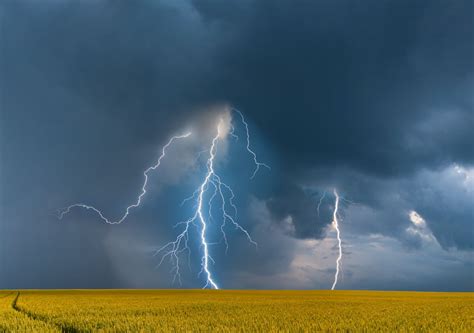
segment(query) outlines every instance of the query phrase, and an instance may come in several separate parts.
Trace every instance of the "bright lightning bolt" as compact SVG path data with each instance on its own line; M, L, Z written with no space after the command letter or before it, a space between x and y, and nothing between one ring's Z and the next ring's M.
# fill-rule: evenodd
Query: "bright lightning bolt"
M209 266L210 262L215 263L209 252L210 243L208 242L207 231L209 224L204 213L205 199L206 194L211 187L211 194L207 201L208 211L208 218L212 220L212 204L216 197L221 200L222 222L220 229L226 248L226 253L228 248L228 243L225 231L225 227L228 222L243 233L252 244L256 246L258 245L251 237L247 230L236 221L237 209L233 201L235 196L231 187L222 181L221 177L216 173L214 164L217 150L217 146L219 139L229 134L235 138L234 127L230 126L231 131L228 133L223 133L223 121L221 117L217 126L217 133L212 140L207 163L207 171L203 181L193 194L192 196L184 200L183 203L192 199L196 199L196 207L193 215L188 220L177 223L177 226L184 225L182 232L177 236L175 240L166 244L156 251L155 255L162 254L160 265L168 256L174 265L172 272L174 273L173 282L177 280L181 283L180 268L180 257L182 253L187 253L189 261L190 249L188 245L190 226L193 225L199 228L200 244L203 251L201 258L201 270L200 274L204 273L206 277L206 282L203 288L208 288L219 289L212 274ZM227 206L232 208L233 214L229 213Z
M341 241L339 225L338 219L339 199L340 199L336 189L335 190L334 188L333 193L335 197L335 204L333 214L333 219L332 224L336 231L338 243L338 256L336 262L336 273L335 273L333 285L332 284L331 290L334 290L337 284L342 256L342 241Z
M222 221L219 227L227 253L229 246L225 230L227 226L231 226L243 233L250 243L257 247L257 243L252 239L248 231L237 222L237 208L234 202L235 195L231 187L223 181L221 177L216 173L215 165L218 143L220 139L224 139L229 135L238 141L234 126L229 119L229 124L225 124L223 118L220 118L217 127L217 133L212 139L210 148L198 152L196 162L205 152L209 154L206 164L206 173L202 182L190 197L185 199L181 205L190 200L195 200L194 214L187 220L177 223L175 227L184 227L174 241L169 242L155 252L155 255L161 254L159 265L168 257L173 264L173 284L177 279L181 284L180 259L183 254L187 254L189 264L191 252L189 245L191 227L198 229L200 246L202 250L201 263L201 270L198 276L203 273L205 274L206 282L203 288L219 289L211 271L210 266L214 261L210 254L210 246L214 244L208 241L209 222L213 219L212 212L214 207L218 207L221 212ZM144 171L144 181L141 192L138 196L136 202L127 207L122 217L117 220L110 220L98 209L93 206L81 203L77 203L57 211L60 220L74 208L81 208L94 211L106 224L120 224L127 218L131 210L140 206L143 196L147 193L148 173L158 168L169 147L175 140L189 137L191 133L172 137L162 149L162 153L155 164ZM270 169L268 165L259 161L256 154L250 147L250 137L248 124L240 111L233 109L238 114L245 129L246 137L246 150L252 157L255 167L250 179L254 178L261 166ZM221 202L220 206L213 206L215 199ZM205 210L207 204L207 212Z
M148 168L143 172L144 178L144 182L142 186L141 192L137 198L136 202L127 207L122 217L116 221L110 220L98 209L93 206L82 203L76 203L62 209L58 210L58 218L62 219L66 213L67 214L74 208L82 208L94 211L105 223L110 224L120 224L129 216L130 210L139 206L143 197L147 193L146 189L148 181L148 173L157 169L161 164L162 159L166 156L166 152L168 148L175 140L182 139L189 137L193 133L189 132L182 135L174 136L170 138L166 145L163 146L161 154L158 159L156 163Z

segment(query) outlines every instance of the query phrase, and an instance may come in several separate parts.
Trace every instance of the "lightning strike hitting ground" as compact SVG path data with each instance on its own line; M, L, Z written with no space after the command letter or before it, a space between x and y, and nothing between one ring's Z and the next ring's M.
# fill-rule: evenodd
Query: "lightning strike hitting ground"
M336 189L335 190L334 188L333 193L335 197L335 204L333 214L333 220L332 222L333 226L336 230L337 237L338 243L338 256L336 262L336 273L335 273L333 285L332 284L331 290L334 290L336 286L338 281L338 277L340 269L340 265L342 257L342 241L341 241L339 225L338 220L339 198L339 196Z
M222 214L222 221L219 227L223 242L227 251L229 247L225 229L228 225L233 227L243 233L250 243L257 247L257 243L253 240L247 230L237 222L237 208L233 201L235 196L231 187L224 182L215 170L215 161L219 139L223 140L229 135L237 141L238 137L230 118L226 124L222 118L220 118L217 127L217 134L213 137L210 148L198 152L196 161L199 161L201 155L205 153L209 154L206 164L206 173L203 181L190 197L185 199L181 205L195 198L194 214L187 220L177 223L175 227L184 227L175 240L166 244L155 252L155 256L161 254L161 259L158 265L161 265L166 258L170 259L173 265L172 271L173 277L173 283L177 280L181 284L180 265L180 259L183 254L187 254L189 265L191 252L189 247L190 229L193 225L198 231L200 247L202 251L201 262L201 270L198 275L204 274L206 279L205 288L219 289L210 269L210 263L214 263L209 247L215 244L208 241L208 234L209 222L214 219L212 215L214 200L220 200L220 210ZM168 148L175 140L189 137L191 132L177 136L173 136L163 148L156 164L146 169L143 174L145 178L142 186L142 190L135 203L127 207L122 217L115 221L106 218L102 212L93 206L81 203L77 203L57 211L60 220L74 208L82 208L93 211L105 222L109 224L120 224L126 219L132 209L139 206L143 197L147 192L146 188L148 181L148 173L160 166ZM252 157L255 167L250 179L254 178L260 167L271 168L266 164L258 161L257 156L250 146L250 137L248 124L240 111L233 109L240 117L246 133L246 150ZM207 204L206 217L205 210Z
M340 201L346 202L350 204L354 204L353 202L348 200L343 197L340 197L336 189L334 187L333 193L335 200L334 208L333 210L332 225L336 232L338 244L338 256L336 262L336 272L334 277L334 281L330 290L334 290L337 284L339 275L342 257L342 242L340 234L339 221L340 220L339 213L339 209ZM317 209L318 217L320 214L320 208L324 199L325 199L327 193L325 190L318 201Z
M189 132L182 135L174 136L170 138L166 145L163 146L161 154L158 159L156 163L148 168L143 172L144 177L144 181L141 192L137 198L136 202L132 204L126 208L125 212L121 218L115 221L109 219L98 209L93 206L82 203L76 203L64 208L57 210L58 218L61 219L67 214L74 208L82 208L94 211L105 223L110 224L120 224L129 216L130 210L139 206L143 197L147 193L146 188L148 181L148 174L149 172L157 169L161 164L162 159L166 156L166 151L168 148L175 140L189 137L193 133Z
M215 160L218 142L220 138L224 139L228 134L238 140L233 124L229 124L230 131L226 132L223 128L223 119L221 118L217 126L217 133L213 139L209 151L209 157L206 164L207 168L206 174L202 183L191 196L183 201L183 204L190 200L195 199L196 203L194 215L185 221L179 222L176 226L185 225L182 231L174 241L168 243L156 251L155 255L161 254L160 266L166 258L170 259L173 265L172 273L174 273L173 282L177 280L181 283L180 268L180 258L183 253L188 253L188 261L190 256L189 239L189 234L191 225L195 226L201 232L199 234L202 251L200 276L203 272L206 278L206 282L203 288L208 288L219 289L209 267L210 262L215 263L209 252L209 248L211 244L208 240L207 233L209 221L213 219L212 212L213 203L217 196L221 203L220 209L222 213L222 222L220 225L220 231L227 251L229 247L225 230L226 225L229 223L244 234L250 243L256 246L258 245L251 237L247 230L245 229L236 221L237 209L233 201L235 196L231 187L222 181L221 177L216 173L214 164ZM256 165L252 178L254 177L260 166L265 166L269 168L266 164L258 162L256 154L250 149L248 126L242 114L238 111L246 130L247 140L247 151L251 154ZM204 212L204 203L206 194L210 188L211 194L207 201L207 220ZM228 205L232 210L232 214L228 210Z

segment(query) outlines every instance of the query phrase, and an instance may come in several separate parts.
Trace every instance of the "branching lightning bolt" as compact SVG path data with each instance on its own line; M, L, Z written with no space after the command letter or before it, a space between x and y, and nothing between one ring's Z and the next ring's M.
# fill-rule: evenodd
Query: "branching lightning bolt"
M331 290L334 290L337 284L342 256L342 241L341 241L339 225L338 219L339 199L340 199L338 193L336 189L335 190L334 188L333 193L335 197L335 204L333 214L333 219L332 224L336 231L338 243L338 256L336 262L336 273L335 273L333 285L332 284Z
M170 138L166 145L163 146L161 153L156 163L148 168L143 172L144 178L144 182L142 186L141 192L137 198L136 202L130 205L126 208L125 212L121 218L114 221L107 218L100 210L93 206L82 203L76 203L64 208L58 210L58 218L61 219L67 214L74 208L82 208L94 211L105 223L110 224L120 224L129 216L130 210L139 206L143 197L147 193L146 189L148 182L148 173L157 169L161 164L162 159L166 156L166 152L169 147L175 140L182 139L189 137L192 133L188 131L186 134L174 136Z
M213 261L213 260L209 253L209 246L206 239L206 234L207 224L203 212L203 205L204 195L210 184L216 186L212 179L216 177L214 170L214 163L216 152L217 143L220 133L220 120L218 127L218 134L213 138L209 154L209 158L207 162L207 172L203 182L193 194L192 198L197 195L197 206L194 214L190 219L178 223L178 225L182 224L186 225L184 229L173 242L170 242L156 251L155 255L165 251L159 264L161 264L165 258L169 256L175 262L173 283L177 279L181 282L180 273L180 268L179 261L181 253L186 252L191 253L188 245L190 224L194 224L198 219L201 225L200 238L203 251L201 266L206 275L206 283L205 288L210 286L215 289L219 289L218 285L215 282L209 269L209 261Z
M230 125L230 131L227 133L222 133L223 121L224 120L220 119L217 128L217 133L212 140L209 151L209 157L206 164L207 171L203 181L190 197L185 199L182 204L195 198L196 202L194 214L187 220L178 223L176 226L184 226L182 231L178 235L175 240L166 244L157 250L155 255L161 254L161 259L158 265L161 265L166 258L170 259L173 265L172 271L173 275L173 282L177 281L181 282L180 269L180 258L183 253L188 253L188 259L190 254L189 241L189 233L192 225L199 229L200 243L202 249L201 264L201 270L198 275L204 273L206 282L203 288L208 288L219 289L210 269L210 263L215 263L210 254L209 248L212 244L208 241L207 232L209 226L209 222L213 219L212 212L212 206L215 199L220 200L221 204L220 209L222 213L222 222L220 225L220 232L227 251L229 246L225 230L226 225L229 224L243 233L250 243L257 247L257 243L252 239L248 231L244 228L236 221L237 209L233 201L235 197L234 193L231 187L224 182L220 176L216 173L214 164L216 156L217 145L220 137L230 134L234 139L238 139L233 124ZM255 176L260 166L269 167L269 166L258 161L256 155L250 147L250 139L248 126L242 113L236 110L239 114L245 127L247 140L246 148L253 158L256 166L251 178ZM207 220L204 213L206 196L208 190L210 193L207 202ZM232 212L229 212L228 207L232 208Z
M182 229L174 241L167 243L156 251L155 255L161 254L161 259L158 265L162 264L165 259L169 258L173 265L172 271L173 277L173 283L178 280L181 284L180 259L183 254L187 254L189 265L191 252L189 244L191 227L198 229L200 247L202 251L201 260L201 270L198 275L205 274L206 283L203 288L219 289L209 265L214 262L210 252L210 246L215 244L208 241L209 222L213 220L212 212L214 207L218 207L222 214L222 221L219 227L227 253L229 246L225 230L227 226L231 226L243 233L249 242L257 247L257 243L253 240L248 231L237 222L237 208L234 202L235 195L231 187L225 183L215 170L215 162L219 140L229 135L235 140L239 140L232 123L224 130L224 120L220 118L217 127L217 133L212 139L210 148L198 152L196 161L200 160L201 155L205 153L209 154L206 164L206 173L202 182L190 197L185 199L181 205L191 200L195 200L194 213L190 218L174 225ZM94 211L106 224L121 224L128 216L131 210L140 206L142 199L147 192L148 173L158 168L166 154L168 148L175 140L189 137L191 132L182 135L174 136L163 146L161 154L155 164L144 171L144 181L141 192L134 203L127 207L124 214L117 220L110 220L98 209L93 206L82 203L73 204L57 211L60 220L74 208L82 208ZM255 168L250 178L254 178L260 167L271 168L266 164L258 161L257 156L250 146L250 137L248 125L242 113L235 109L233 110L239 114L246 133L246 149L251 156L255 164ZM215 200L220 201L220 206L213 206Z

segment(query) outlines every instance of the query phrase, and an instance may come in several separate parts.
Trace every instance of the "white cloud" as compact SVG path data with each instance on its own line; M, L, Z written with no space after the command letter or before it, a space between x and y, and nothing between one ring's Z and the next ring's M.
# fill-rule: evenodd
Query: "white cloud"
M408 226L405 230L408 234L412 236L419 237L423 242L427 242L434 243L439 245L436 239L433 235L431 231L428 227L423 217L415 211L413 210L408 213L410 221L412 222L412 225Z

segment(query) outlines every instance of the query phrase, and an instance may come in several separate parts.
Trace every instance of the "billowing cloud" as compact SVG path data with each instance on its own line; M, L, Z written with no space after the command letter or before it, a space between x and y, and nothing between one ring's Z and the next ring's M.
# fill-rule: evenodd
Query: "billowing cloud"
M472 1L368 1L361 5L348 1L303 1L297 6L288 0L240 1L193 0L124 2L105 1L49 1L21 0L0 3L1 36L0 69L1 116L0 129L0 243L4 247L0 256L0 282L7 287L55 287L98 286L166 286L166 267L158 269L155 282L147 251L173 236L173 223L186 213L177 205L199 178L200 167L193 154L209 139L206 135L217 106L228 104L243 110L253 131L255 147L271 165L273 171L247 183L243 181L250 168L245 151L229 149L219 165L227 170L226 177L238 186L239 216L261 244L257 253L237 236L231 239L235 248L226 257L216 254L216 274L234 287L261 287L271 279L274 287L324 287L331 276L331 245L330 213L333 203L330 193L323 202L319 216L316 207L321 194L336 187L346 200L341 210L346 260L346 288L417 289L422 278L430 289L447 289L457 281L466 289L474 289L464 282L472 277L472 261L464 260L473 249L474 198L472 176L474 165L473 28ZM113 232L84 212L60 224L49 213L81 198L114 214L128 204L142 181L143 171L169 136L194 126L202 134L189 145L179 146L154 180L146 207L134 214L126 227ZM375 274L382 261L376 253L389 256L401 279ZM197 286L190 272L185 286ZM417 258L423 258L423 270L417 270ZM47 272L38 266L49 262ZM141 253L145 259L131 263ZM439 266L451 270L445 275ZM30 275L21 274L30 267Z

